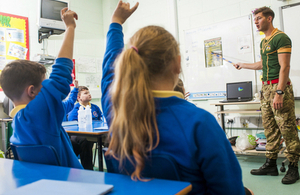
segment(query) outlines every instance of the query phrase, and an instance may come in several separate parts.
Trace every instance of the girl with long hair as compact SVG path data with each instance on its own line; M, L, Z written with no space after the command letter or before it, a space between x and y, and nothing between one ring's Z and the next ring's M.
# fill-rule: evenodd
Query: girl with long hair
M199 108L185 100L182 93L173 91L181 71L181 61L178 43L172 35L162 27L154 26L148 26L140 29L129 39L128 48L124 48L122 26L126 19L138 8L138 2L132 9L128 3L120 1L113 15L107 36L107 42L103 65L102 92L102 105L104 114L109 126L109 146L106 155L110 155L119 160L121 166L124 161L132 159L135 169L131 174L133 179L142 179L141 171L143 170L147 156L154 154L165 154L173 157L178 164L181 180L192 183L192 190L189 194L245 194L242 181L242 175L240 166L228 140L213 115L204 110Z

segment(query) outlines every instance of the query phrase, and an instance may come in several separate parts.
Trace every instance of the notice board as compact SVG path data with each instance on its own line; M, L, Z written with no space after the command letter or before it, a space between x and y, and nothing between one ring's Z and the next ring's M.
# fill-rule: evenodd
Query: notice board
M19 59L24 59L29 60L29 38L28 19L29 18L0 12L0 73L8 62Z

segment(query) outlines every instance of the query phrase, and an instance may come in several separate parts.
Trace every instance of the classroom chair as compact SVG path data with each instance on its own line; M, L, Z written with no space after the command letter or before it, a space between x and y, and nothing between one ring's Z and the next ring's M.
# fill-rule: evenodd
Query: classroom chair
M11 159L12 159L11 153L10 138L11 137L13 133L12 122L10 121L8 122L7 123L7 127L6 142L6 146L7 150L5 154L5 157Z
M61 164L56 151L54 147L47 145L17 145L11 144L11 148L13 152L14 156L14 159L17 160L41 164L54 165L60 166Z
M174 158L168 155L162 154L152 154L151 157L147 158L146 160L145 167L141 173L142 177L147 178L154 178L180 181L181 180L179 172L179 168L177 163ZM107 172L112 173L119 173L127 175L131 175L131 174L134 170L132 163L127 160L123 163L122 167L124 168L120 169L119 168L119 161L112 157L113 156L104 155L107 168ZM107 148L103 148L103 153L107 152Z

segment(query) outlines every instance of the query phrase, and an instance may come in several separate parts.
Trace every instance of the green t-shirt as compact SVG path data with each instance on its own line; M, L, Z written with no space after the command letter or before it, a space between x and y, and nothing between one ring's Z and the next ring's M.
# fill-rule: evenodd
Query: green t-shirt
M275 79L279 78L280 65L279 64L278 58L278 54L283 53L291 53L291 41L289 37L283 32L275 28L272 33L271 36L267 37L262 40L260 45L263 68L263 81L266 81Z

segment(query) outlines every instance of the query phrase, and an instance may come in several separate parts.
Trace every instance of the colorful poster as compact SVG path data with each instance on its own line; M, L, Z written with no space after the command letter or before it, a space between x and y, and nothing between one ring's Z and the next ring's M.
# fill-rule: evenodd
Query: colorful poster
M5 54L1 53L1 48L0 51L1 55L6 55L6 62L8 62L8 60L25 59L29 60L29 33L28 18L26 17L19 16L0 12L0 41L4 42L5 44ZM3 48L3 43L2 44L2 50Z
M21 59L25 59L26 57L27 51L28 49L17 44L11 43L10 43L7 55L15 57Z
M222 52L222 44L221 37L218 37L220 38L216 38L207 40L204 41L205 61L205 67L207 68L211 67L215 67L223 65ZM215 54L217 55L214 55Z
M0 64L0 68L5 66L5 65L11 61L19 59L25 59L29 60L29 33L28 18L26 17L19 16L0 12L0 43L1 41L0 48L0 55L2 55L5 57L5 61L1 57ZM0 86L0 91L2 91L2 89Z
M5 41L5 28L0 28L0 41Z
M6 55L6 43L5 42L1 42L0 40L0 55Z
M24 43L24 30L16 29L8 29L10 28L6 29L6 37L7 37L6 41L12 41L17 42Z
M2 56L0 56L0 70L3 70L4 66L5 68L6 62L6 58Z

